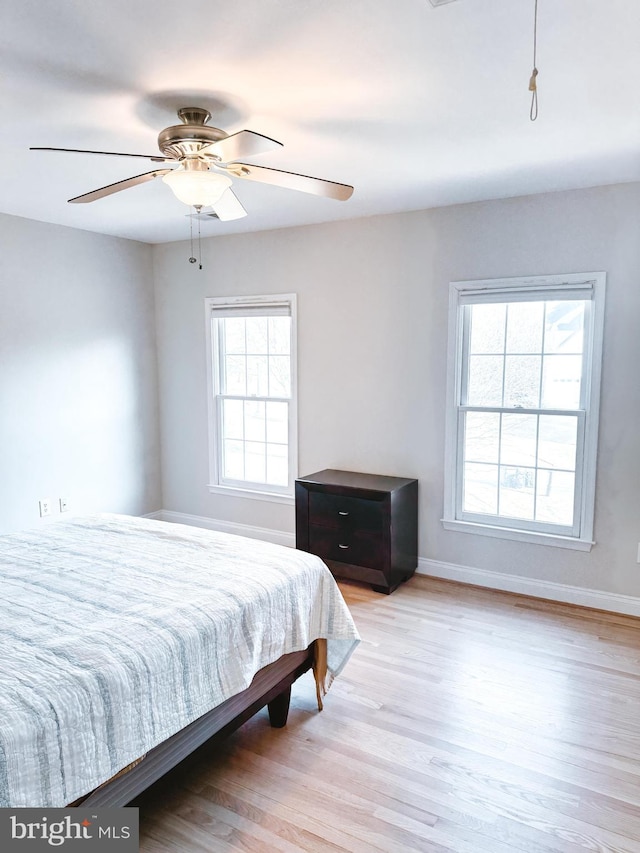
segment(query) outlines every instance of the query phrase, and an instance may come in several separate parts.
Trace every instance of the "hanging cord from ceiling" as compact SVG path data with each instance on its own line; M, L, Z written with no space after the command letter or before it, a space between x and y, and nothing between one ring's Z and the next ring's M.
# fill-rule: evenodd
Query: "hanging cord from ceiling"
M537 79L538 74L537 63L537 30L538 8L538 0L535 0L534 11L533 51L533 70L529 82L529 90L531 93L530 120L535 121L538 116L538 102Z
M196 212L195 216L198 216L198 259L194 255L194 247L193 224L194 215L189 215L190 227L190 252L189 263L199 263L199 270L203 269L202 261L201 238L201 226L199 216L202 209L202 205L194 205L194 209Z

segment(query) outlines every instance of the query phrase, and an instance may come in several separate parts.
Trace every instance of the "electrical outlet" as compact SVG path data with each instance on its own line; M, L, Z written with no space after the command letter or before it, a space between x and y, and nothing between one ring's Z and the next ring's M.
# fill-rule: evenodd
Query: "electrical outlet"
M39 511L40 517L43 517L51 515L52 507L50 499L46 498L39 500Z
M68 499L64 498L60 497L62 498L59 498L59 509L60 513L64 513L69 511L69 503Z

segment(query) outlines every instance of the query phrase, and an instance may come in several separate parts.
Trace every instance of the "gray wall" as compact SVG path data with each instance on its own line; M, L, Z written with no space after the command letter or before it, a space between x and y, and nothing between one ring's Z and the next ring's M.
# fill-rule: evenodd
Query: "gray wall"
M72 512L108 511L140 514L160 507L159 446L154 304L150 246L0 214L0 526L0 533L39 524L38 499L51 497L56 515L59 496L68 498Z
M154 246L162 437L163 505L166 510L291 532L295 518L292 507L209 494L206 487L208 474L204 322L203 298L217 295L292 292L298 293L299 341L299 474L332 467L420 478L420 554L425 558L502 573L635 596L640 595L640 566L635 562L640 532L640 382L640 337L636 329L640 311L640 185L634 184L497 201L322 225L204 240L204 270L188 263L188 243ZM591 271L606 270L608 281L595 533L597 544L589 554L442 530L445 390L448 284L452 280Z

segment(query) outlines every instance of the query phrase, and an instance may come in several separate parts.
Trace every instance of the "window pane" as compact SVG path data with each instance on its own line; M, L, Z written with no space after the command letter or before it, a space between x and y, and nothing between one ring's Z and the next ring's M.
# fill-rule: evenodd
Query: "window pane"
M266 414L267 418L266 429L266 437L268 442L274 443L287 444L288 440L288 422L289 408L287 403L278 403L270 402L266 404Z
M246 341L247 353L254 354L267 354L268 350L268 317L250 317L246 319Z
M541 416L539 427L538 457L537 462L538 466L546 468L558 468L573 471L575 469L578 421L577 417L553 416Z
M486 464L466 463L464 467L464 484L463 507L464 512L490 514L495 515L497 511L498 500L498 466Z
M471 354L486 353L498 354L504 352L504 344L506 309L506 304L470 305L471 326L469 350Z
M269 396L280 397L290 397L291 393L290 356L270 356L269 361Z
M291 317L272 317L268 319L268 332L269 352L273 354L290 354Z
M580 300L563 302L546 302L545 340L544 347L545 353L568 353L581 354L583 350L585 309L587 302Z
M542 408L578 409L580 405L580 400L582 365L582 357L573 355L545 355L543 361Z
M500 417L499 413L487 413L467 412L465 418L465 442L464 455L465 461L498 463Z
M537 415L504 414L502 417L502 425L500 447L500 461L502 465L527 466L536 466Z
M228 318L219 321L223 329L223 340L224 352L232 354L245 354L245 322L244 318Z
M504 407L512 407L536 408L539 407L541 356L522 356L512 355L505 358L505 374Z
M223 462L223 476L226 478L240 480L244 479L244 442L235 440L225 440L223 448L224 455Z
M234 356L226 356L224 368L224 385L223 392L230 395L244 396L246 393L246 360L245 356Z
M544 302L517 302L508 304L506 349L506 353L542 353L542 338L544 314Z
M267 482L274 485L286 486L288 483L288 467L287 450L285 446L278 444L267 444L266 448L267 456Z
M264 355L249 355L246 357L247 367L247 396L268 396L268 356Z
M255 441L264 442L266 431L265 416L265 403L256 401L244 401L245 440L250 441Z
M569 526L573 526L573 517L575 478L574 473L539 470L538 477L536 512L536 521L559 524Z
M245 464L245 479L252 482L261 483L266 482L266 463L265 444L262 442L247 441L245 444L244 460Z
M243 402L238 400L222 400L223 414L223 427L224 437L228 439L237 439L242 440L244 437L243 414Z
M522 467L500 466L499 514L503 516L533 520L534 514L535 469Z
M490 355L477 355L469 357L469 371L467 395L467 405L496 406L502 406L503 357Z

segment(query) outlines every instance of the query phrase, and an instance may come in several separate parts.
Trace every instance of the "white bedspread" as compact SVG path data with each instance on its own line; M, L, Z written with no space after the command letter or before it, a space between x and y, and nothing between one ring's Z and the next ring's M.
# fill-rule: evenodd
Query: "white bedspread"
M286 653L302 650L317 638L327 638L329 673L338 674L358 642L358 635L346 605L328 569L316 556L281 546L180 525L123 516L100 515L0 537L0 807L64 806L90 791L163 740L250 684L254 673Z

